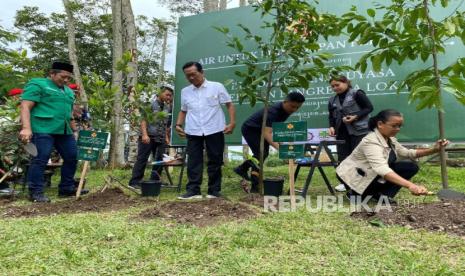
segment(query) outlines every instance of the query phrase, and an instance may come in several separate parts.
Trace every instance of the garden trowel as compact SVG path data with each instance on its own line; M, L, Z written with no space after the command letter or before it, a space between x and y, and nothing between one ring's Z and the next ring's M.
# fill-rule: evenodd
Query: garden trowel
M29 154L34 157L36 157L38 153L37 148L33 143L29 142L24 145L23 144L23 149Z

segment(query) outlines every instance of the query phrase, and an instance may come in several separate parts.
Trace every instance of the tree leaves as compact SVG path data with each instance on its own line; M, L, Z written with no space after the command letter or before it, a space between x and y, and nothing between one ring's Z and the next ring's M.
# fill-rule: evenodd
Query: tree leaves
M111 48L112 42L112 16L104 12L108 9L108 1L83 1L81 5L74 5L76 25L76 42L79 64L82 74L90 74L98 71L106 81L111 80L112 62ZM41 12L38 7L24 7L16 12L15 25L19 30L21 36L32 50L31 56L34 62L34 70L42 70L48 67L51 60L68 59L67 46L67 36L65 13L54 13L47 15ZM139 76L138 82L147 85L158 79L160 54L162 45L162 36L167 26L173 28L173 23L147 18L142 16L137 18L138 36L138 48ZM164 79L172 78L168 76Z
M375 17L376 13L374 9L368 9L367 12L368 15L373 18Z
M381 52L381 53L377 55L371 56L371 60L373 69L375 72L379 72L381 70L381 66L384 58L383 52Z
M257 10L262 16L263 23L260 28L270 35L262 35L256 34L242 24L238 26L243 32L242 36L232 36L225 28L216 29L226 35L227 40L226 44L237 52L245 54L253 50L260 53L259 57L255 57L251 59L242 59L237 63L244 65L242 70L234 72L240 79L239 98L240 104L248 100L253 107L257 101L263 101L266 107L269 103L271 91L280 91L287 95L293 87L309 88L311 79L320 77L334 69L325 63L331 55L320 52L320 40L324 40L332 36L340 35L341 29L339 25L340 19L334 15L328 14L321 14L305 0L291 0L281 1L265 0L257 3Z
M446 22L444 24L445 29L447 30L447 34L451 36L455 34L456 29L456 25L450 20L446 20Z
M465 93L465 80L459 77L451 77L450 79L449 77L449 82L453 88L454 87L457 90L463 93Z
M383 64L389 65L395 60L400 66L408 60L414 61L419 59L425 62L431 62L432 54L445 53L446 49L445 43L449 37L458 36L465 45L465 12L457 11L447 18L434 21L425 7L423 1L414 2L403 0L394 0L391 5L377 6L381 19L374 20L377 16L375 9L366 9L366 16L354 7L348 12L342 15L342 24L349 37L349 41L358 41L361 45L370 43L375 47L372 51L362 56L355 67L363 72L367 70L369 60L374 71L379 71ZM418 110L435 107L442 110L441 92L442 85L448 85L448 92L453 91L455 96L462 102L459 92L463 85L456 77L451 81L446 81L451 71L456 76L465 76L465 72L462 73L462 66L457 62L438 76L434 76L433 70L418 70L409 75L402 83L410 89L409 103L416 102ZM441 0L441 6L446 7L449 1ZM439 79L439 86L435 80ZM432 23L428 24L430 19Z

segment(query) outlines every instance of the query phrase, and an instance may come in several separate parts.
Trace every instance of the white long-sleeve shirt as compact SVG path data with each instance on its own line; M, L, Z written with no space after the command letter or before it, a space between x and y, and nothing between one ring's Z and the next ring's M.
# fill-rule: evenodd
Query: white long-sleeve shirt
M195 87L194 85L190 85L182 89L181 94L181 110L186 112L185 131L188 135L200 136L213 134L224 130L226 125L225 120L225 115L220 105L231 102L231 98L225 88L221 83L208 81L206 79L200 87Z

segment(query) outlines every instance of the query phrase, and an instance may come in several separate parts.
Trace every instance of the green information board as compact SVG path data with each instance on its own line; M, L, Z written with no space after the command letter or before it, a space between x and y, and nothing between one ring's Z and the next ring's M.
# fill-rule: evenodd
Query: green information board
M266 37L270 35L269 29L263 29L260 14L255 12L252 7L243 7L224 11L207 13L180 18L177 45L175 93L173 115L173 126L180 108L181 89L189 85L183 74L182 67L188 61L198 61L203 65L206 79L224 83L236 107L236 122L237 126L232 135L226 135L227 144L241 145L241 124L253 113L264 106L259 102L253 109L247 101L239 105L238 91L240 86L240 80L235 74L235 70L246 70L243 65L233 63L237 59L247 58L226 45L226 37L213 27L228 27L233 35L243 37L244 33L236 26L240 23L249 28L251 32ZM364 90L374 105L373 115L383 109L395 108L405 115L404 126L396 138L405 142L434 142L438 136L437 112L433 109L416 112L415 106L408 104L408 91L397 92L400 82L412 71L433 65L431 60L424 62L418 60L383 67L380 72L375 72L369 67L365 73L350 71L344 73L352 82L354 88ZM334 94L325 78L311 80L309 89L295 88L290 90L302 93L307 100L299 111L291 115L289 121L307 121L308 128L328 128L328 99ZM349 42L347 35L320 41L321 51L332 53L333 57L326 61L332 65L355 65L361 56L373 48L369 45L359 45L355 42ZM446 137L453 141L465 141L465 130L462 124L465 113L465 107L457 102L453 96L444 92L444 100ZM386 0L370 1L348 0L326 0L320 2L317 7L320 11L340 15L349 11L354 4L361 11L391 2ZM465 48L460 40L449 39L444 54L439 55L439 65L443 66L451 63L459 57L465 56ZM455 9L465 10L465 1L451 0L447 9L432 8L434 19L442 19L453 13ZM257 50L251 40L242 39L244 49L257 56L260 60L257 66L267 66L267 56ZM283 101L285 94L276 87L271 94L271 102ZM172 144L185 144L186 140L179 137L173 129Z
M273 142L288 142L307 141L307 121L300 121L296 122L272 123L273 135Z
M85 130L81 130L80 132L79 130L78 146L81 147L92 148L105 149L109 134L105 132L98 132Z
M298 145L280 145L279 148L279 159L294 159L304 157L304 145L302 144Z
M78 150L78 160L93 161L97 161L99 157L99 152L101 152L97 149L86 148L80 147Z

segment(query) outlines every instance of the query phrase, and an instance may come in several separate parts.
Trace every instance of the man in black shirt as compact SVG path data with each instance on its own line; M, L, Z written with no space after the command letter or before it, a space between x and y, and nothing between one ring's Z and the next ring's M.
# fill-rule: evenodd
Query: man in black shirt
M272 141L272 122L283 122L287 120L289 116L300 108L305 100L305 97L300 93L296 92L292 92L287 95L284 101L275 104L269 107L265 130L264 153L264 158L265 160L269 153L269 147L270 145L276 149L279 149L279 144ZM253 158L257 160L259 159L260 149L260 140L264 110L263 108L249 117L242 125L241 132L253 154ZM253 175L256 175L258 171L258 166L250 159L244 162L233 170L235 172L245 179L249 180L248 170L252 167ZM252 187L251 192L258 192L258 183L256 177L252 176Z

